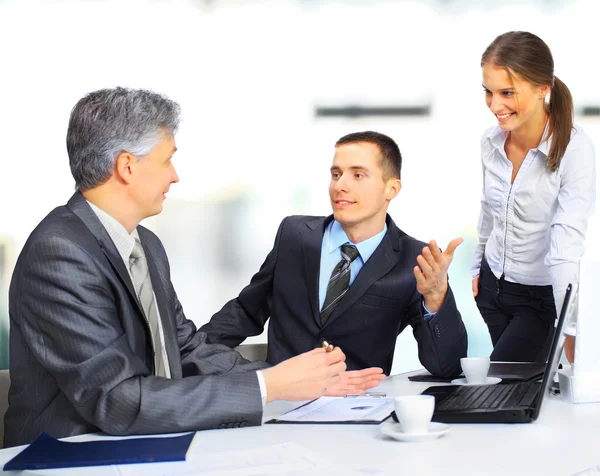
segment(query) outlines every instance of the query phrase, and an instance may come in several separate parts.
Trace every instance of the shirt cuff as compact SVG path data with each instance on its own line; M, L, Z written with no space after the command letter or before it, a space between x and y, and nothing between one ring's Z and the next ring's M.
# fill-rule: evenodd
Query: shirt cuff
M424 313L424 318L425 320L429 320L435 316L436 314L436 312L430 312L426 307L424 303L424 300L422 300L422 305Z
M261 396L262 405L263 411L267 401L267 391L266 384L264 378L263 372L259 369L256 373L257 375Z

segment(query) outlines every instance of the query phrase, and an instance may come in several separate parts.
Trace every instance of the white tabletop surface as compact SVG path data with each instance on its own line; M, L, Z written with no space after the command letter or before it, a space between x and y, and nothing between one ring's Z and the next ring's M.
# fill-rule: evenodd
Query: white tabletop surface
M426 442L401 442L383 437L378 425L264 424L260 427L205 431L197 432L192 445L194 455L257 448L289 442L295 443L315 453L333 467L345 465L364 475L418 475L441 474L462 475L469 474L502 475L572 475L600 464L600 404L570 404L558 396L547 395L538 420L528 424L452 424L450 432L438 439ZM388 396L394 396L419 393L432 384L411 382L403 374L387 378L376 390L386 392ZM81 468L24 472L14 474L118 474L113 467L86 468L83 473ZM265 407L264 422L298 405L298 402L276 402ZM24 447L0 449L0 462L2 466ZM98 435L84 435L73 440L97 439Z

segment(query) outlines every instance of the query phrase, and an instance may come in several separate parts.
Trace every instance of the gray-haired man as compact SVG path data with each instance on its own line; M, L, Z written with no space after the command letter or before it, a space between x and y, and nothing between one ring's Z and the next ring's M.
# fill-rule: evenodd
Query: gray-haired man
M159 238L138 223L145 218L160 213L166 192L179 180L171 160L176 149L174 136L178 128L179 106L168 98L148 91L117 88L92 92L80 100L72 111L67 136L68 155L77 190L66 205L56 208L32 232L17 262L10 288L10 366L12 382L5 422L5 445L27 444L43 431L58 437L98 431L121 435L235 427L260 424L264 402L279 399L307 399L326 394L357 393L376 385L383 376L373 372L345 372L345 356L339 348L330 353L318 348L270 368L263 362L250 363L225 346L206 344L206 336L186 319L171 282L168 260Z

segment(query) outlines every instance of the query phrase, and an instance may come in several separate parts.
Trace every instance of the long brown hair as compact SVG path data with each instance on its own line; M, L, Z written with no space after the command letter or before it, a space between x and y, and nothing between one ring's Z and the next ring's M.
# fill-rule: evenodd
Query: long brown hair
M554 172L558 168L569 143L573 126L573 102L571 94L567 86L554 75L554 61L549 48L544 41L532 33L520 31L511 31L498 36L487 48L484 52L481 59L481 65L491 64L505 69L511 78L513 72L536 86L551 85L550 98L547 110L549 117L548 135L541 140L547 140L552 134L552 141L546 162L546 166Z

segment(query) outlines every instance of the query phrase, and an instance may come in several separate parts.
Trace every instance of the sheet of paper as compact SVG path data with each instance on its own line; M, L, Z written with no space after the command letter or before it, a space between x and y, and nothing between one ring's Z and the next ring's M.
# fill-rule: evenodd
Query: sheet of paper
M281 444L236 451L229 451L207 454L202 454L200 449L192 454L188 453L188 461L172 463L159 463L128 465L120 465L115 467L121 476L247 476L269 476L273 475L294 476L338 476L342 474L355 474L350 470L339 473L339 465L326 463L319 455L295 443Z
M350 398L338 397L322 397L305 405L291 411L277 418L278 421L301 422L338 422L361 421L380 421L387 417L394 409L393 398L387 397L354 397Z

